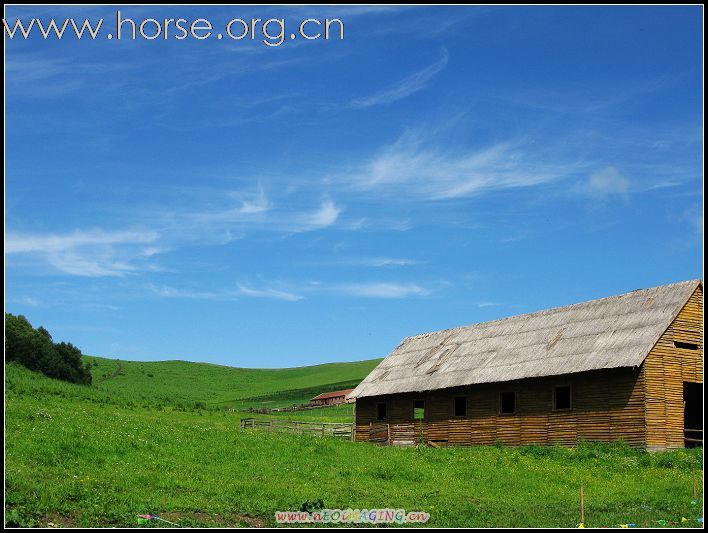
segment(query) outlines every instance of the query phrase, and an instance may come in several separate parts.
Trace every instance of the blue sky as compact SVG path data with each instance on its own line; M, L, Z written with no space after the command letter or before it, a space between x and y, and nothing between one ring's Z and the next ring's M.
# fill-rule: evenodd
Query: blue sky
M133 360L181 359L253 367L277 367L383 357L408 335L513 315L702 276L702 9L698 7L340 7L183 7L122 7L124 17L208 19L218 25L232 18L285 18L289 26L307 17L339 17L344 23L344 40L288 41L274 48L255 41L143 41L6 40L5 307L91 354ZM111 24L115 8L8 8L6 18L105 17Z

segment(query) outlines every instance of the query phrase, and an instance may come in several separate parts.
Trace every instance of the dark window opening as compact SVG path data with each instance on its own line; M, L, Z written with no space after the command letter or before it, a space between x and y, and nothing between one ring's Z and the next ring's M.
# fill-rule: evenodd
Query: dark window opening
M571 391L571 386L560 386L554 388L553 405L553 410L569 410L572 408Z
M424 404L424 400L415 400L414 403L414 419L419 420L420 420L424 419L425 413Z
M676 348L692 350L698 350L698 345L694 343L690 343L678 341L674 341L674 344Z
M454 415L457 417L462 417L466 416L467 406L466 397L456 397L454 403Z
M377 420L381 421L386 420L387 411L386 407L386 403L378 403L377 406Z
M696 447L702 447L703 435L703 388L702 383L690 382L683 382L683 389L684 411L684 431L685 447L689 448Z
M500 414L514 414L516 411L516 392L502 392L500 395Z

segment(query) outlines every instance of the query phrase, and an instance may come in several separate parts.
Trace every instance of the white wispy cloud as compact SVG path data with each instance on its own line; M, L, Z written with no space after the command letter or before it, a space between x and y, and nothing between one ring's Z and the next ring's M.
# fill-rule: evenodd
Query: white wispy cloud
M395 299L406 298L412 296L428 296L431 292L431 290L414 283L380 282L373 282L369 283L350 283L331 286L332 291L356 297L391 299Z
M264 214L273 209L273 205L260 185L256 191L247 192L241 191L219 191L217 195L226 199L226 205L220 204L210 201L207 207L197 210L190 209L170 211L161 215L179 224L196 224L200 226L209 225L244 223L258 223L264 221Z
M591 174L587 182L586 187L587 192L592 195L604 197L614 195L625 195L629 193L630 189L630 183L629 179L622 175L616 167L608 166Z
M140 270L151 270L156 268L139 260L157 254L157 249L146 255L144 245L158 240L157 232L132 230L120 231L108 231L96 229L87 231L77 231L61 234L7 233L5 243L5 253L9 255L14 254L24 254L36 257L55 270L65 274L88 277L121 276Z
M108 76L112 76L117 80L127 77L126 73L136 69L136 65L115 61L88 61L75 57L57 57L51 54L35 52L19 52L15 50L7 56L6 67L7 87L9 91L14 91L24 97L51 98L65 96L86 88L92 83L106 85L102 82Z
M329 227L336 222L341 212L341 208L335 205L331 199L325 198L319 209L313 212L296 215L293 219L293 229L300 231L304 231Z
M357 108L365 108L380 105L389 104L407 97L425 88L431 80L447 66L448 62L448 54L446 49L443 49L441 58L430 65L406 77L387 89L368 96L352 99L349 103L350 107Z
M272 205L268 198L267 198L262 186L259 184L257 192L249 198L243 199L240 208L237 208L237 212L244 214L262 213L271 209Z
M98 229L85 231L79 230L62 234L52 234L8 233L5 238L5 252L9 254L13 253L50 252L62 252L88 246L107 246L121 244L141 244L153 242L158 238L157 233L149 231L106 231Z
M63 252L53 252L46 255L47 263L57 270L65 274L90 277L117 276L121 276L135 271L139 269L129 262L114 259L114 254L111 250L97 255L95 251L74 252L70 251Z
M345 258L330 260L325 260L317 262L318 265L330 265L353 266L358 266L375 268L396 267L408 266L420 264L421 261L403 258L387 257L354 257L350 258Z
M161 228L167 239L179 241L198 241L204 243L223 243L242 238L250 232L265 231L288 233L295 233L320 230L334 225L343 209L326 196L317 207L296 209L289 207L280 207L270 200L260 188L257 193L245 196L239 192L218 193L218 197L199 208L190 207L147 213L146 215L154 226Z
M294 302L305 298L302 296L282 289L270 287L255 287L241 283L236 283L235 287L228 287L222 291L212 290L203 290L191 288L177 287L166 285L147 284L147 288L155 295L166 298L183 299L210 300L215 301L234 301L246 298L260 298Z
M376 267L385 267L408 266L421 263L419 261L403 258L381 257L375 257L373 258L362 258L357 262L363 266Z
M170 285L159 285L152 283L145 285L151 293L162 298L172 298L182 300L211 300L216 301L237 300L239 296L239 292L234 289L229 289L222 291L212 291L181 287L174 287Z
M287 301L296 301L301 300L305 297L294 293L268 287L264 288L254 288L238 283L237 287L239 294L249 297L273 299Z
M260 186L253 194L221 193L220 200L226 197L227 205L209 205L199 210L189 208L158 212L149 209L132 217L141 218L150 229L112 230L95 229L56 233L8 232L5 241L6 255L26 256L29 262L44 265L64 274L87 277L124 276L133 273L162 270L155 260L157 256L197 242L201 245L220 245L244 238L249 232L266 231L288 234L326 229L336 223L343 209L326 196L318 206L310 209L277 209Z
M165 285L147 284L147 289L155 295L166 298L183 299L212 300L234 300L236 295L235 291L229 291L221 292L197 290L186 288L181 288Z
M351 282L345 283L310 281L290 284L281 282L273 284L266 283L256 286L240 282L236 283L235 288L229 287L222 291L208 290L202 290L191 288L180 288L164 285L147 284L147 288L155 295L166 298L211 300L220 301L233 301L248 298L258 298L292 302L304 300L307 295L335 294L358 298L400 299L412 297L422 297L430 295L435 289L408 282Z
M355 190L381 190L408 198L412 195L421 199L436 200L474 196L488 191L536 186L558 180L577 170L580 164L569 162L549 162L542 160L542 156L520 142L499 143L482 149L445 148L428 135L410 131L405 133L394 143L385 147L360 167L333 178Z
M487 301L479 301L481 302L476 302L472 303L478 308L497 307L503 305L503 304L499 302Z

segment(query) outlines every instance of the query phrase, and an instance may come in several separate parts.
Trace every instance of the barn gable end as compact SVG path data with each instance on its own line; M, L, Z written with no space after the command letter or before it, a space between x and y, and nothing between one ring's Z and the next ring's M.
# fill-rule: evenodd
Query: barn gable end
M683 382L703 383L703 287L699 285L675 319L664 333L646 358L641 371L645 382L645 400L646 445L648 449L680 448L684 446L684 413ZM698 349L690 349L686 346L696 346Z

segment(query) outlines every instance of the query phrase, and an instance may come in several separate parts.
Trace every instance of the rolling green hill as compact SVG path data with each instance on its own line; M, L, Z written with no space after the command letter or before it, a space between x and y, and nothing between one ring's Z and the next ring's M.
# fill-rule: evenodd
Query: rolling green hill
M356 362L332 363L313 366L278 369L250 369L181 361L137 362L91 357L86 358L92 363L93 386L94 392L107 398L118 399L154 406L175 406L192 407L198 403L209 408L278 407L304 403L319 393L355 387L381 360L378 359Z

